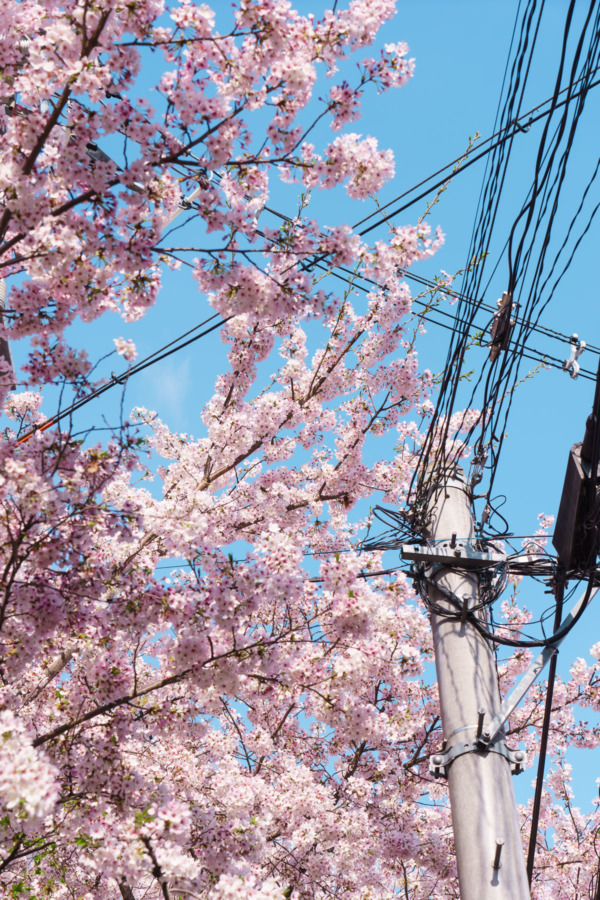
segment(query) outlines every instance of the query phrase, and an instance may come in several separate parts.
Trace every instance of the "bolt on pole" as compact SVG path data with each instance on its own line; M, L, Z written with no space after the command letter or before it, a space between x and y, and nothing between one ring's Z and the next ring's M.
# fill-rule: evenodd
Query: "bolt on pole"
M456 619L457 609L444 592L451 592L469 611L479 604L479 576L475 571L457 567L442 567L430 576L429 597L435 607L453 612L454 618L432 613L431 619L445 749L457 751L447 768L447 773L461 900L529 900L530 895L509 760L498 752L465 749L483 732L501 705L493 647L465 616ZM465 542L474 540L474 523L470 493L461 467L451 464L432 470L427 507L428 516L427 537L434 541L450 541L453 534ZM475 613L486 621L485 611Z

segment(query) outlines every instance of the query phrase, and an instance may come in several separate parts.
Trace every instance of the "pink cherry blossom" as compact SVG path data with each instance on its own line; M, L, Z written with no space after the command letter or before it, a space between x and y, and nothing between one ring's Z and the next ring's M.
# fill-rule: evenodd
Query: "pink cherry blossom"
M426 222L395 222L370 243L331 216L324 225L309 217L307 192L281 223L267 216L274 178L371 199L394 175L393 152L352 131L366 97L405 84L414 70L404 42L370 48L396 8L393 0L348 0L319 15L295 10L290 0L237 0L231 11L185 0L50 4L47 0L5 3L0 14L1 69L0 264L8 291L2 329L23 362L16 372L0 366L4 427L0 450L0 878L2 896L100 900L341 898L435 900L458 895L447 787L430 779L427 759L441 741L438 691L431 678L432 641L428 617L404 571L384 573L384 554L359 552L374 499L398 508L407 502L423 436L417 418L431 413L436 378L419 361L412 297L403 270L436 254L444 235ZM229 321L220 330L228 360L197 420L196 436L181 433L141 406L109 436L81 433L83 419L63 407L104 387L93 326L107 312L133 323L166 299L161 292L164 267L188 264L203 300ZM579 713L600 711L600 644L555 685L556 714L548 741L552 763L544 794L535 896L559 898L587 891L596 870L597 811L584 816L573 805L567 746L598 748L598 727ZM545 690L537 684L511 718L511 736L536 754ZM468 457L464 435L487 412L470 409L454 414L448 453ZM365 297L351 280L334 290L314 264L319 256L326 267L347 266L372 282ZM533 615L515 593L498 606L507 633L526 628ZM517 652L498 662L503 692L530 663L530 653ZM130 364L137 358L134 340L117 337L114 348ZM529 553L543 546L551 521L544 516ZM368 448L386 440L396 451L375 458ZM354 82L345 61L358 50ZM526 831L530 804L519 811Z
M137 356L137 351L134 342L131 340L126 340L123 338L113 339L117 353L125 358L126 362L133 362Z
M43 825L44 820L53 813L59 794L56 769L45 757L44 753L34 749L31 742L31 736L26 733L23 723L9 710L4 710L0 715L0 808L4 817L2 821L2 829L6 837L10 840L10 834L24 830L29 834L34 834L36 829Z

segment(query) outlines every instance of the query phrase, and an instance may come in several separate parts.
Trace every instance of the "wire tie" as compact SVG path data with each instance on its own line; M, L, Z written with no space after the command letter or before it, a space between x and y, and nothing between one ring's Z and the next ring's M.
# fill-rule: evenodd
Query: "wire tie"
M508 345L511 331L515 324L515 320L511 319L511 314L516 305L512 301L512 292L508 291L504 291L501 298L497 302L497 310L494 314L490 329L489 358L492 363L498 358L501 350L505 349Z

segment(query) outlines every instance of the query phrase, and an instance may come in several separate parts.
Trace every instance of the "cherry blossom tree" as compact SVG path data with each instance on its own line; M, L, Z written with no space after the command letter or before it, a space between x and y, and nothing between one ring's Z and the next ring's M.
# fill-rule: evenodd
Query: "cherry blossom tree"
M405 503L420 442L418 416L427 415L433 376L418 368L411 294L398 271L432 255L443 238L426 223L392 226L384 240L368 245L348 227L324 229L308 217L307 192L344 186L351 198L371 198L394 173L393 153L351 131L364 94L403 86L413 71L405 44L367 51L394 10L394 0L351 0L317 16L298 14L286 0L238 0L220 32L214 12L205 4L96 0L6 3L0 14L3 155L0 165L0 270L7 289L3 337L29 346L22 371L13 372L6 352L1 366L4 410L10 421L0 446L2 600L0 606L0 885L4 897L141 898L419 898L458 897L445 787L429 777L427 759L441 738L428 622L405 574L383 575L381 554L359 555L356 539L366 524L360 509L375 494L394 507ZM164 240L181 208L203 235L218 238L218 250L198 250L193 272L199 288L222 318L229 363L202 414L202 437L190 439L142 408L104 444L82 439L42 410L43 387L60 386L80 400L101 386L87 352L71 343L69 325L116 311L132 322L160 299L161 276L176 260ZM554 692L559 709L549 747L556 757L542 811L543 833L560 835L561 847L540 850L537 898L584 897L596 873L597 816L583 818L571 803L566 746L597 746L598 732L574 712L578 704L598 709L599 668L580 661ZM274 177L299 183L300 210L276 230L259 222ZM366 298L357 297L352 278L339 294L324 291L311 264L317 257L360 273L373 284ZM512 733L535 750L543 709L543 689L538 688L511 721ZM367 464L364 442L386 432L396 437L394 458ZM531 657L517 652L500 670L508 687ZM322 120L339 134L317 147L313 125ZM525 624L526 612L507 600L507 623ZM358 62L354 84L338 74L352 53ZM131 341L115 338L116 349L131 363L136 355ZM268 359L274 373L266 384L257 381L258 366ZM313 95L319 73L331 78L326 97ZM102 148L118 136L123 151L112 157ZM157 566L174 560L169 579Z

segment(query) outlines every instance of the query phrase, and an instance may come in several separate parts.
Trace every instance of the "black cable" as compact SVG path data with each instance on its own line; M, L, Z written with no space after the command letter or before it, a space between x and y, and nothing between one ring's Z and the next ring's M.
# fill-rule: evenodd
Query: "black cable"
M359 236L363 236L382 224L388 221L407 209L418 201L423 199L434 190L442 186L449 180L450 175L429 186L426 190L409 201L405 204L382 218L377 222L369 227L358 232ZM455 174L457 174L464 171L487 154L506 141L512 138L522 130L516 127L514 131L506 135L486 150L471 158L460 167ZM528 119L528 125L533 124L550 114L554 110L550 110ZM579 94L575 93L568 99L557 105L554 109L564 105ZM600 84L600 78L590 85L588 89ZM525 113L519 119L529 118L530 113ZM409 193L411 189L398 197L399 199ZM459 162L462 157L459 158L453 162ZM379 210L372 215L379 214Z
M53 424L60 419L79 408L87 402L89 402L97 396L105 391L111 387L114 382L111 382L110 384L103 387L94 392L81 400L72 405L69 409L65 410L64 413L58 414L49 421L44 427L47 427L51 424ZM134 367L127 373L125 373L117 379L117 382L121 382L124 378L137 373L147 366L138 363L138 366ZM537 106L533 110L538 109L545 104L551 101L544 101L544 103ZM277 215L282 215L273 210L270 207L268 211ZM558 368L559 361L554 358L554 363ZM164 358L164 356L160 356L152 361L157 361L160 359ZM567 336L562 336L562 340L568 340ZM184 344L175 349L180 349L187 344ZM528 358L535 358L528 354ZM435 320L427 320L433 322ZM550 361L553 358L549 357ZM587 373L583 375L586 377ZM147 365L151 364L150 361ZM457 292L451 292L455 294ZM482 304L478 304L479 307ZM175 353L175 350L171 351ZM443 324L441 323L435 323L438 324ZM391 203L395 201L390 201Z
M412 273L408 270L399 270L399 274L418 283L440 292L474 305L478 309L486 310L493 314L495 311L494 307L468 295L463 291L448 287L440 283ZM541 325L538 323L530 325L531 329L544 335L567 343L571 343L571 337ZM315 262L313 257L312 263L323 271L334 274L334 270L346 273L349 277L356 278L356 274L344 266L335 266L331 269ZM291 223L293 219L289 216L265 204L264 210L285 222ZM187 262L176 255L176 250L181 250L186 248L169 248L155 247L156 252L165 252L182 262ZM593 353L600 353L600 348L588 343L585 348ZM363 280L379 288L378 282L364 276L358 276ZM578 212L580 212L584 201L591 185L590 181L583 195ZM571 233L577 213L563 242L563 246L565 246ZM513 316L516 325L521 321L518 316ZM258 229L257 233L266 239L265 234ZM235 251L244 254L247 250L240 249ZM276 243L274 239L269 239L272 243ZM600 167L600 160L595 170ZM578 243L582 240L580 235ZM195 248L187 248L191 251Z
M463 292L409 271L403 268L398 274L402 277L413 281L429 289L433 292L438 292L457 299L475 307L475 311L483 310L493 315L496 311L494 307ZM349 278L356 279L378 288L382 287L371 278L356 273L344 266L327 267L319 262L316 266L322 271L340 278L338 272L344 273ZM529 325L529 330L537 332L543 336L570 344L573 337L536 323ZM600 348L586 342L586 351L600 355ZM460 321L458 315L453 315L435 308L435 312L451 317L456 321ZM412 298L412 303L427 308L428 304L416 298ZM483 328L471 323L475 329L484 333L489 330L489 322ZM525 323L518 315L513 315L514 324ZM596 169L600 171L600 160Z
M538 826L542 795L545 764L552 709L553 690L556 674L558 651L557 649L550 660L543 721L540 742L539 756L534 800L532 810L532 817L527 859L527 875L530 888L531 886L536 846ZM556 607L554 621L554 632L558 630L562 617L563 602L565 582L562 578L557 584L556 593Z
M478 617L467 612L466 619L477 629L480 634L494 644L519 648L529 648L552 647L566 636L575 626L590 603L592 589L596 586L597 575L595 569L590 576L587 589L580 608L575 617L566 625L562 628L558 628L550 637L542 639L516 639L504 638L485 627ZM421 570L417 569L414 574L419 591L428 609L436 615L453 619L465 620L465 612L457 596L436 583L435 588L457 609L456 614L435 603L428 597L427 586L428 579L426 578L422 566Z
M547 284L556 265L556 259L545 282L540 286L547 250L549 246L552 227L555 220L560 192L575 132L588 90L582 89L571 123L567 130L566 115L562 117L552 151L538 180L539 167L536 169L532 199L523 210L528 209L524 228L513 263L509 260L509 291L517 276L520 256L527 240L527 250L523 257L526 261L530 260L537 233L544 218L546 224L532 282L526 302L526 316L532 325L536 322L551 298L557 283L564 274L581 239L588 229L596 211L591 216L547 299L542 303L540 298L543 287ZM583 52L583 38L591 16L592 4L583 30L580 37L571 73L571 80L579 55L584 59L584 67L590 67L590 61L598 56L598 14L591 48ZM495 431L500 435L498 455L504 438L505 428L513 398L512 391L509 390L502 424L491 423L490 430ZM509 377L515 384L518 377L520 358L511 357L505 361L504 384L508 384ZM554 178L550 180L551 167L563 134L565 135L566 146L558 163ZM538 195L541 199L541 205L532 234L528 234L532 220L533 203ZM525 344L530 329L520 327L514 337ZM538 165L541 158L541 152L548 128L547 122L538 154ZM499 423L501 409L494 405L494 421ZM565 32L567 36L570 23L568 18ZM539 310L536 317L532 314L537 305ZM490 481L490 490L495 476L493 471ZM595 179L598 169L596 168L591 180ZM524 278L527 263L520 277ZM576 219L581 209L581 204L574 218ZM562 67L565 48L563 43ZM559 254L565 246L564 241ZM509 258L511 250L509 240ZM551 206L548 201L553 198ZM560 79L559 71L557 86Z
M191 344L221 327L233 317L230 316L216 323L209 328L175 347L171 346L201 325L196 326L149 356L119 375L113 376L110 382L98 388L86 396L72 404L64 410L60 411L40 425L32 429L17 440L17 444L23 443L38 432L45 430L84 406L113 387L117 384L124 384L128 379L154 364L166 358L181 349ZM214 315L205 320L204 324L215 318L217 314ZM160 351L172 347L164 352Z
M527 339L533 326L538 323L541 310L533 318L533 310L539 302L535 292L540 279L538 274L532 285L523 310L523 317L512 338L518 350L501 353L499 360L490 366L484 383L481 375L471 394L471 398L466 406L471 406L475 392L482 384L484 397L480 407L492 410L492 415L477 425L483 425L478 447L481 451L486 443L485 432L492 438L497 432L498 436L490 479L491 490L504 437L505 428L500 426L500 418L503 413L505 422L511 407L514 387L519 376L520 362L526 355ZM433 438L442 447L448 437L448 429L451 411L454 406L463 359L475 310L462 316L463 327L459 309L456 331L458 337L450 348L445 369L446 374L439 393L438 400L428 435L423 446L422 457L430 456ZM597 60L597 42L595 36L591 46L593 51L583 55L585 59L584 87L577 93L583 99L577 104L570 132L567 147L553 181L549 181L549 174L559 141L564 131L569 105L575 93L571 89L574 80L573 73L577 58L574 62L568 88L567 106L554 138L554 148L544 160L546 181L555 194L554 205L549 212L545 238L542 247L542 264L556 210L557 193L563 181L564 168L572 142L572 137L587 93L590 87L589 75L593 61ZM423 471L416 478L417 494L422 487ZM550 194L546 191L545 200L542 196L542 214L544 214ZM534 189L528 204L541 192L534 182ZM566 104L557 102L554 93L553 110ZM572 252L560 276L561 278L572 259ZM474 432L472 428L463 440L468 442ZM579 42L578 53L581 53L583 35ZM574 250L589 227L589 221ZM541 274L541 263L536 271ZM544 131L548 133L548 122ZM541 153L545 150L541 142ZM582 204L574 217L576 219ZM413 477L413 490L416 481ZM570 26L567 21L566 32Z
M446 329L456 334L462 334L459 328L460 319L444 310L434 307L429 310L429 314L419 313L418 318ZM334 277L347 283L348 279L352 278L354 287L367 293L372 288L364 286L361 282L365 282L370 286L381 287L375 282L369 278L351 272L342 266L328 269L318 263L316 266ZM531 352L522 351L522 356L533 361L545 363L552 368L564 371L563 360L530 347ZM590 370L580 367L579 376L586 380L595 380L595 376ZM434 282L427 282L432 290L438 290L455 296L456 292L438 285ZM541 330L540 334L569 342L571 338L556 332L551 334ZM431 314L436 314L451 319L455 324L451 326L431 318ZM478 326L474 321L470 323L476 332L483 334L488 330L487 326ZM411 302L425 309L429 309L429 304L414 297ZM478 308L486 308L479 302L467 298L467 302L473 302ZM511 340L507 345L507 351L518 346ZM419 276L413 276L422 283L426 281ZM592 352L600 353L600 349L592 347ZM476 335L468 335L469 340L473 340ZM348 278L341 273L347 273Z
M555 101L555 96L549 101L545 101L537 107L533 109L535 110L540 108L550 101L553 104L551 109L547 112L542 115L548 115L561 104L557 104ZM93 393L93 394L86 398L84 398L76 404L74 404L71 411L72 411L82 405L86 402L88 402L96 396L98 395L97 393ZM136 367L128 373L127 372L127 377L132 374L135 374L135 372L141 370ZM111 385L106 386L105 385L103 389L99 389L99 393L103 392L105 390L110 386L112 386L112 382ZM60 417L69 413L69 410L66 410ZM526 355L523 350L519 356L524 356ZM571 94L570 99L571 99L578 94ZM510 135L506 134L504 139L507 140ZM570 84L568 89L562 89L564 90L568 90L573 86ZM559 361L555 360L555 364L561 363ZM569 97L568 97L565 102L569 101ZM390 201L391 204L396 201ZM530 354L527 358L531 358ZM158 362L158 359L153 360ZM175 349L182 349L179 347ZM538 116L539 119L542 116ZM514 137L515 132L513 132ZM182 347L186 345L181 345ZM158 358L163 358L162 356ZM518 118L516 121L518 122ZM377 214L379 214L379 210ZM538 24L539 26L539 19ZM57 419L53 420L56 421ZM589 90L589 85L588 88ZM563 92L558 92L561 93ZM489 148L492 149L494 148ZM365 220L360 220L363 221ZM369 230L371 229L366 229ZM442 323L437 323L440 324ZM174 352L176 351L171 351Z
M486 155L504 142L524 130L519 125L522 120L526 120L529 127L546 116L550 111L542 113L532 119L533 114L547 104L552 102L552 96L523 114L514 122L503 128L480 143L480 148L502 134L513 123L516 131L506 135L469 162L469 165ZM353 230L365 222L378 215L394 203L402 199L431 179L445 171L459 165L464 158L463 154L445 165L432 174L383 205L357 222L352 226ZM447 177L428 187L426 191L376 224L381 224L426 196L432 191L443 185L452 176L448 175ZM458 169L455 174L469 167L465 164ZM596 86L600 83L600 79L589 86ZM569 87L565 87L560 93L567 91ZM368 232L358 232L362 235ZM594 72L599 71L599 66Z

